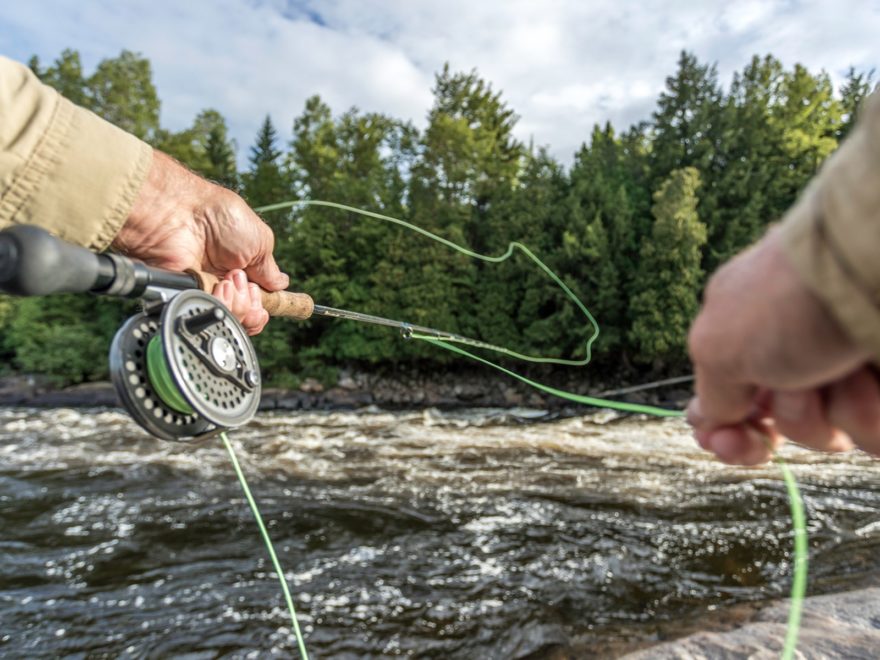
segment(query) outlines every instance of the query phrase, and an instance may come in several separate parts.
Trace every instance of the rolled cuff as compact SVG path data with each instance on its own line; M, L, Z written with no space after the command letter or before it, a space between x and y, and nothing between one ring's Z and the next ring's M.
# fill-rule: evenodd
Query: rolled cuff
M816 208L815 192L808 191L807 195L790 211L780 229L785 253L805 283L819 298L851 339L859 345L870 351L876 360L880 362L880 311L871 293L855 280L851 269L830 246L825 225Z
M823 302L850 337L880 360L880 95L874 94L864 108L860 123L850 137L823 167L822 171L784 218L781 229L784 250L805 283Z

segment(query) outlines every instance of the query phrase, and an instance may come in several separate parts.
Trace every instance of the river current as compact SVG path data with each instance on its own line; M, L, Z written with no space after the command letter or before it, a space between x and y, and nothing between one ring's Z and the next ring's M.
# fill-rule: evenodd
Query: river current
M787 497L777 467L745 468L723 466L696 446L681 420L651 420L602 412L560 419L537 410L479 410L444 412L431 409L414 412L367 411L263 415L230 436L263 512L293 593L313 658L413 656L442 658L609 657L718 622L724 612L788 595L791 573L791 527ZM2 409L0 425L0 656L95 658L183 657L188 659L290 657L297 651L278 584L222 445L217 438L194 446L149 439L121 411ZM809 593L826 593L858 587L880 576L880 489L874 460L861 453L829 456L788 446L783 452L805 494L811 549Z

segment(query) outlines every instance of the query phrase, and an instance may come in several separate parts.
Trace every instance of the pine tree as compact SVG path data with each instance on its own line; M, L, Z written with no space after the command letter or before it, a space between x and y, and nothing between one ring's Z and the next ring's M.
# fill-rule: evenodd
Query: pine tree
M594 127L589 145L584 145L576 155L570 176L571 186L569 201L568 227L561 248L564 259L560 265L575 281L583 285L586 302L604 329L596 347L601 354L618 350L623 338L623 331L628 325L626 304L638 261L637 239L630 193L637 185L627 161L627 156L612 127L607 123L604 128Z
M758 238L770 222L775 221L791 201L791 189L784 183L789 175L784 143L784 133L772 118L785 101L783 65L770 55L763 58L755 56L742 72L735 74L729 94L724 102L722 118L722 136L718 148L720 171L714 182L719 208L709 228L709 246L703 263L709 271Z
M643 243L637 282L637 292L631 303L632 326L630 338L638 352L636 357L640 362L653 363L656 368L666 365L676 365L684 362L687 330L698 308L698 293L702 285L701 251L707 240L706 226L699 220L697 212L698 201L696 192L700 185L700 177L696 168L684 168L672 172L654 195L653 213L655 218L650 241Z
M474 72L453 74L447 65L436 78L433 104L428 117L428 126L422 138L421 156L413 167L409 193L412 221L453 241L481 252L496 248L508 238L504 218L493 211L496 203L510 195L521 167L524 147L512 136L517 117L496 92ZM464 334L477 335L481 333L477 310L487 292L481 294L478 275L482 267L440 245L421 242L406 257L406 272L411 273L398 292L403 306L414 310L418 322L431 324Z
M208 165L203 172L206 177L228 188L236 190L239 184L239 179L236 166L234 144L228 137L225 122L211 127L208 134L205 150Z
M874 70L857 73L854 67L850 67L847 73L846 80L841 87L840 91L842 111L843 111L842 120L836 137L840 142L848 135L857 121L860 108L864 100L872 91L874 79Z
M666 79L666 89L658 98L658 109L654 112L651 164L652 177L655 183L663 180L675 169L692 166L703 172L707 172L712 168L714 155L714 142L717 136L717 115L722 96L715 65L701 65L693 54L682 51L679 58L676 74Z

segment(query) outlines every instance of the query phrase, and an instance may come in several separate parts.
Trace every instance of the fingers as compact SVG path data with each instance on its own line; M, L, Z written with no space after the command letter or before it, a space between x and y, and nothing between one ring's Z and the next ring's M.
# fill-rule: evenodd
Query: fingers
M880 454L880 387L874 374L869 368L864 367L831 385L828 392L827 414L829 423L845 432L859 448L874 454Z
M258 252L259 256L244 269L250 280L269 291L285 290L289 285L289 277L281 271L273 256L274 242L274 237L270 228L255 215L251 212L259 226L258 232L260 236L261 248Z
M707 424L700 411L700 402L695 397L687 408L687 420L694 428L695 437L702 448L713 453L725 463L737 465L757 465L771 460L773 450L781 444L782 439L772 426L764 422L751 419L740 423L718 426Z
M695 413L698 413L700 421L705 425L718 426L741 422L748 418L755 410L755 397L758 391L755 386L734 382L718 372L696 363L695 374L696 379L695 386L697 396Z
M225 278L217 284L212 292L232 313L241 322L248 335L255 335L262 331L269 319L269 315L262 306L259 286L253 283L249 283L244 272L240 270L234 270L227 274Z
M781 443L781 438L771 428L752 423L746 423L733 426L722 427L710 432L707 441L708 448L716 454L720 460L730 464L749 466L762 464L771 460L773 450Z
M800 444L823 451L845 451L852 448L852 443L847 435L829 421L823 399L819 390L811 390L774 393L771 407L776 429L784 436Z
M696 399L689 408L689 415L695 428L707 429L744 422L755 410L756 385L743 376L744 369L741 363L742 352L736 350L726 335L728 324L723 321L728 310L724 309L724 315L714 310L719 304L712 304L707 293L707 304L698 316L690 330L688 338L688 349L694 364Z
M250 280L269 291L277 291L287 289L289 285L289 277L281 271L272 255L269 254L251 265L247 267L245 271Z

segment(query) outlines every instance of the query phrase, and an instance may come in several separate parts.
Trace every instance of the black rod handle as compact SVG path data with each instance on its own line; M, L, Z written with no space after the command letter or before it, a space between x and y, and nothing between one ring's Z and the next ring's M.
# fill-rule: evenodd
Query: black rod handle
M66 243L38 227L29 225L15 225L0 232L0 292L23 296L35 296L59 293L85 293L99 286L106 280L108 273L112 276L113 265L102 261L101 257L85 248Z
M120 297L138 297L149 287L179 290L200 288L200 281L193 275L148 266L137 260L114 254L96 254L85 248L68 243L53 236L39 227L28 225L16 225L0 231L0 292L22 296L39 296L60 293L83 293L87 292Z

